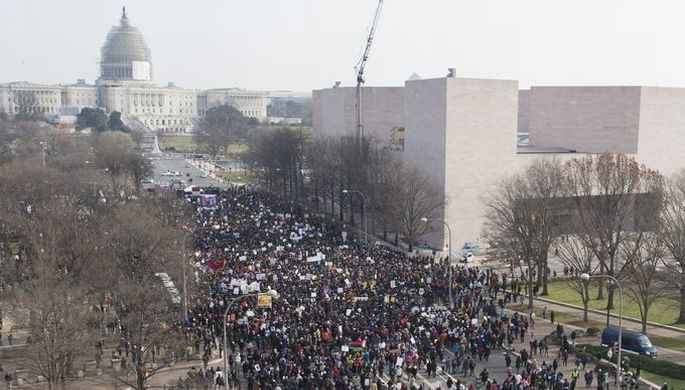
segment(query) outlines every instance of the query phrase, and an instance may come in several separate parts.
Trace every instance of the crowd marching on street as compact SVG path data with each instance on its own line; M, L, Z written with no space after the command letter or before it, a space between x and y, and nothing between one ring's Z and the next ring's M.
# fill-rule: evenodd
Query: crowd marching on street
M280 200L274 196L240 187L220 191L216 208L198 208L194 259L202 290L201 297L192 302L187 320L187 334L203 357L204 367L188 373L208 387L237 388L240 382L249 389L418 389L427 386L416 376L420 370L430 377L440 374L448 377L447 388L501 390L546 389L572 390L580 379L592 385L592 373L574 371L573 377L563 378L558 367L568 364L568 351L548 343L546 339L531 339L529 329L534 327L535 316L506 315L504 307L518 297L495 271L456 266L453 270L453 310L448 310L447 261L429 256L409 256L376 243L363 243L341 227ZM272 290L280 293L269 308L259 308L254 296L240 298L228 311L227 351L223 350L224 313L229 302L242 295ZM495 354L508 368L504 377L493 378L483 366ZM208 359L217 352L228 359L230 371L208 367ZM515 340L528 341L530 347L510 355L509 348ZM539 364L535 356L543 356L548 363Z

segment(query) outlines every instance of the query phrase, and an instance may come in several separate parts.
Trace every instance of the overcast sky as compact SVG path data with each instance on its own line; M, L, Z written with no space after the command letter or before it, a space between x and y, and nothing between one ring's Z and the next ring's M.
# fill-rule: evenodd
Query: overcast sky
M362 52L377 2L372 0L2 0L0 30L0 82L25 80L46 83L70 83L81 77L92 83L97 78L100 49L111 26L118 24L122 5L126 6L129 19L143 34L152 52L154 79L161 86L170 81L187 88L237 87L259 90L284 89L302 91L329 87L338 79L345 85L355 84L354 66ZM685 87L685 0L385 0L377 33L366 69L367 85L401 85L414 71L424 78L443 77L448 67L455 67L459 77L517 79L522 87L533 85L652 85Z

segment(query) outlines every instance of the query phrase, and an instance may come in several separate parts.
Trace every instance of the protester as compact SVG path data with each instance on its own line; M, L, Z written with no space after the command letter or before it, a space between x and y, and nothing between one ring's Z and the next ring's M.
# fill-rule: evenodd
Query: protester
M497 308L503 309L504 278L492 271L454 266L452 274L453 310L447 310L448 271L446 259L423 256L408 256L379 244L363 244L346 232L345 228L303 211L270 195L238 186L218 192L217 208L198 207L195 252L197 271L204 292L191 306L186 326L189 339L204 357L204 370L213 351L228 356L232 372L215 376L212 384L244 382L251 389L364 389L411 385L419 367L425 367L429 377L439 370L472 375L480 361L486 361L494 350L503 350L520 338L522 342L535 317L497 314ZM531 387L544 373L527 357L516 360L516 372L491 385L508 390ZM281 293L269 308L258 308L254 298L239 297L272 289ZM238 296L237 302L228 309L227 351L222 351L224 318L227 305ZM482 382L488 381L487 370L479 370Z

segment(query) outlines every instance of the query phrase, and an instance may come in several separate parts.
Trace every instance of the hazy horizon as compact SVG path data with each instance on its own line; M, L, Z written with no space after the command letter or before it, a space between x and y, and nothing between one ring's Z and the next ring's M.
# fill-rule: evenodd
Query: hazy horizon
M0 64L0 82L23 81L51 84L72 83L81 77L93 84L99 72L97 61L108 30L119 22L122 6L126 6L129 21L141 31L152 53L154 82L162 86L171 80L181 87L199 89L235 87L257 90L290 90L304 92L332 86L336 80L349 87L355 83L354 66L362 53L377 0L322 1L318 0L202 1L192 3L178 0L112 1L65 0L59 1L22 0L6 2L3 6L5 17L0 27L0 41L5 53ZM651 85L685 87L685 58L679 49L685 46L685 24L681 23L685 4L674 1L649 2L611 0L599 2L593 1L493 0L475 3L444 0L386 0L366 71L367 86L401 85L415 72L424 78L443 77L450 67L456 68L458 77L514 79L524 88L533 85Z

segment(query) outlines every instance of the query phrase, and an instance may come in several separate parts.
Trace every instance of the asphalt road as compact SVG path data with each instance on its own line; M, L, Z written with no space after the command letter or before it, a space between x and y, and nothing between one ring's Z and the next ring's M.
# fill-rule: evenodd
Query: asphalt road
M155 183L171 183L175 180L183 180L188 185L196 185L202 187L214 186L215 187L226 187L228 184L220 182L209 177L205 177L202 171L192 166L184 158L156 157L150 157L154 167L153 174ZM164 176L162 175L166 170L174 172L180 172L182 176Z

